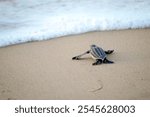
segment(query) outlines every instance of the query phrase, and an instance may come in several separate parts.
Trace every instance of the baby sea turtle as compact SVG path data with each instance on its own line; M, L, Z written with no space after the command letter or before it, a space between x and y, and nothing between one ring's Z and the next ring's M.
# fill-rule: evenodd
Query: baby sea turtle
M95 45L91 45L90 48L91 49L82 54L74 57L73 56L72 60L80 60L83 55L90 54L94 60L95 60L97 61L92 64L93 65L98 65L99 64L106 63L111 64L115 62L111 61L110 61L106 58L108 53L109 54L110 54L114 52L114 50L109 50L105 51L101 48Z

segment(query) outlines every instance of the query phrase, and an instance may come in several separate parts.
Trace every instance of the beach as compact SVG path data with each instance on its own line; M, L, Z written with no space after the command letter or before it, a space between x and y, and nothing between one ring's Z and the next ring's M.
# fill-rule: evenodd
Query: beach
M133 30L103 31L99 32L92 32L76 35L66 36L45 41L27 43L9 46L0 48L0 99L9 100L27 100L32 99L55 100L59 99L64 100L69 99L83 99L104 100L102 99L124 100L126 99L133 100L150 99L150 41L150 29L135 29ZM72 57L80 54L90 49L90 44L95 44L101 47L106 50L114 49L114 53L108 56L107 58L115 62L114 64L103 64L95 66L91 66L94 61L89 55L85 55L85 59L79 60L72 60Z

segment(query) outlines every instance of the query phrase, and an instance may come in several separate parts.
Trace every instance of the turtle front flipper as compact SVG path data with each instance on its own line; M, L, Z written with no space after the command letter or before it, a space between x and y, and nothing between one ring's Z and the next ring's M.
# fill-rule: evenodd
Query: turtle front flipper
M90 50L89 50L84 53L80 55L73 57L72 60L77 60L81 59L81 57L85 55L90 53Z
M73 60L79 60L80 58L76 56L71 59Z
M102 64L102 60L98 60L91 65L97 65Z
M105 58L103 61L103 63L110 64L114 63L114 62L109 60Z
M114 50L109 50L105 51L106 54L110 54L114 52Z

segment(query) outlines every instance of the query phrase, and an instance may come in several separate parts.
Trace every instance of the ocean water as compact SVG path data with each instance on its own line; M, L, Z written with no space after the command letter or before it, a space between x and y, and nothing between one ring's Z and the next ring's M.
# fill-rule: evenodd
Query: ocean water
M141 28L150 27L150 0L0 0L0 47L15 44L31 41L36 41L49 39L66 35L77 34L92 31L114 30L127 29Z

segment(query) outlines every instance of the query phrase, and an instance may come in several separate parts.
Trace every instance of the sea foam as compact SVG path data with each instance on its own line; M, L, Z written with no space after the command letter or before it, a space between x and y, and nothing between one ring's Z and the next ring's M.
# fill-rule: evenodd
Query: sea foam
M141 28L150 27L150 0L0 0L0 47L9 45L31 41L36 41L49 39L66 35L78 34L91 31L95 31L112 30Z

